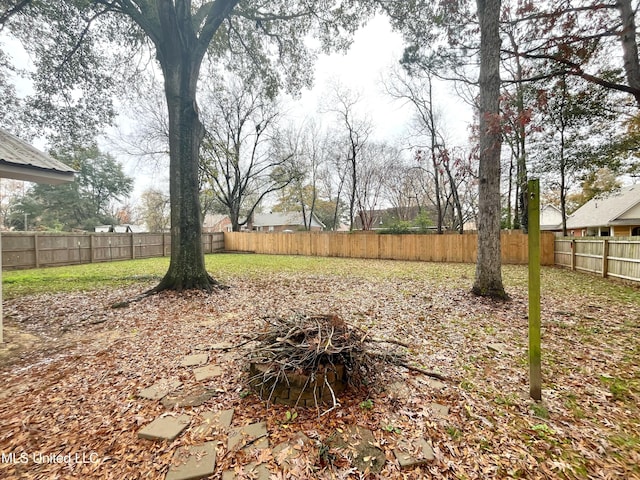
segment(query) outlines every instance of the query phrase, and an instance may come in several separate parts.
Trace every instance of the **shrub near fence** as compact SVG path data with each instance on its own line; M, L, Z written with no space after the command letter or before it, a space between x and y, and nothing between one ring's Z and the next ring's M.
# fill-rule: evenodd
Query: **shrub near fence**
M599 237L597 238L558 238L555 242L555 264L575 270L598 274L604 277L609 276L634 281L640 281L640 237Z
M62 233L6 232L1 234L2 250L2 268L7 270L51 266L101 262L165 256L170 254L171 243L170 234L151 233ZM212 253L224 250L224 238L222 233L203 233L202 239L204 253Z
M246 232L225 233L225 250L230 251L252 252L263 254L280 254L358 258L409 260L443 262L475 263L477 254L477 233L440 235L432 234L380 234L361 232L345 233L323 232L270 233ZM526 264L528 260L528 237L520 231L502 232L502 261L506 264ZM554 265L554 235L545 231L541 236L541 265Z

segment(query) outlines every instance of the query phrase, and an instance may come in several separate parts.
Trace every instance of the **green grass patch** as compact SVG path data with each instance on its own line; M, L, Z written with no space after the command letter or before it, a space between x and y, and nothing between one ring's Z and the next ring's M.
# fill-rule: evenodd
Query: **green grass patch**
M225 283L232 283L235 278L249 278L291 273L306 275L332 276L378 280L396 279L425 281L436 286L454 286L469 291L473 283L475 268L474 264L416 262L275 255L243 254L212 254L205 257L207 269L215 278ZM8 271L3 274L4 293L7 299L30 294L89 290L138 284L145 286L160 280L168 268L169 261L167 257L24 270ZM583 295L587 292L591 294L618 300L622 303L640 303L640 289L617 282L555 268L542 268L543 293L555 293ZM502 270L505 289L526 288L527 280L527 266L505 265Z

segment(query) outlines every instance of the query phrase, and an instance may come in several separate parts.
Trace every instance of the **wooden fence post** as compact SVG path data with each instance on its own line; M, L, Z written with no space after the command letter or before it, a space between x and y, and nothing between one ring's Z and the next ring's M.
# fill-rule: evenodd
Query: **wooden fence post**
M39 268L40 264L39 254L40 256L40 254L38 242L38 234L34 232L34 250L35 264L35 268Z
M602 277L606 278L608 273L608 265L609 247L609 243L608 239L604 239L603 241L602 262Z
M573 239L572 238L570 248L571 246L571 263L570 261L571 270L574 271L576 270L576 250L577 244L575 239Z
M540 319L540 232L539 179L533 179L528 182L529 201L528 206L528 242L529 264L529 353L530 375L530 396L535 400L541 400L541 330Z

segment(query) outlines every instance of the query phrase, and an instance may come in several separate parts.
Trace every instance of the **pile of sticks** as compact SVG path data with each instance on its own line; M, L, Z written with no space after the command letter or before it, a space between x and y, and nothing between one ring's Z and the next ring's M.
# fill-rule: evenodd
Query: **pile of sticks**
M337 315L311 314L298 313L288 317L267 317L265 329L255 335L247 336L248 343L259 342L249 353L249 361L270 366L261 375L261 379L252 378L253 383L258 379L262 385L272 385L276 382L287 381L287 373L297 372L312 376L319 372L336 365L344 365L347 382L352 385L360 385L365 378L369 381L382 371L383 364L401 366L420 373L442 378L440 375L409 365L405 353L410 345L395 339L379 339L371 336L362 329L349 325Z
M272 365L273 373L289 371L310 374L325 366L344 365L350 382L358 382L363 374L368 373L373 363L365 344L367 336L364 331L348 325L337 315L295 314L290 317L266 317L266 329L251 338L260 343L250 354L251 361Z

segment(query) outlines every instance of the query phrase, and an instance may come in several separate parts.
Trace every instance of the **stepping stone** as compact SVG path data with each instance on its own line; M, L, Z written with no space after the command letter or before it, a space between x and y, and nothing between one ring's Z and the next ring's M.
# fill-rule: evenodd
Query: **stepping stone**
M492 343L487 345L488 349L497 353L499 353L504 354L509 352L508 347L506 344L502 343Z
M223 343L218 343L205 345L205 344L198 345L194 347L194 350L204 351L219 350L225 350L233 348L233 344L228 342L221 342Z
M259 422L242 427L233 429L229 434L228 439L227 450L231 451L239 447L244 444L252 448L257 448L259 449L268 448L268 434L265 422Z
M194 355L189 355L183 358L181 362L181 367L187 367L203 365L207 363L209 358L207 354L192 354Z
M215 365L206 366L194 369L193 371L196 381L200 381L215 377L222 375L222 370L219 366Z
M161 399L166 396L170 392L178 388L183 384L178 379L162 379L151 386L141 390L138 394L139 397L152 400L157 400Z
M216 462L216 442L207 442L202 445L185 446L178 448L172 459L172 464L164 480L195 480L210 476L214 473Z
M386 390L389 396L395 399L399 399L409 397L411 393L411 389L409 385L405 382L393 382L386 387Z
M386 460L384 452L379 448L375 446L376 442L375 438L370 430L357 426L348 426L342 431L338 430L327 442L329 446L335 448L346 449L351 456L351 461L353 466L363 473L367 471L374 473L380 473L384 465Z
M279 466L286 470L292 468L291 462L300 456L301 452L301 448L306 443L311 441L303 432L298 432L292 440L285 442L283 442L274 447L272 451L272 455Z
M265 464L257 464L253 462L242 467L243 474L242 478L251 478L257 480L270 480L271 476L269 470ZM231 470L225 470L222 475L222 480L236 480L237 478L235 471Z
M410 469L417 466L425 464L435 459L435 455L431 446L425 439L419 439L418 440L411 442L407 440L401 440L398 444L397 448L393 450L394 455L402 468Z
M191 420L191 416L185 414L175 417L171 416L159 417L138 432L138 437L140 438L152 440L167 440L172 441L188 426Z
M436 379L430 378L425 378L418 380L422 383L428 386L433 389L440 390L446 387L445 383Z
M209 389L201 387L197 387L185 392L181 392L167 396L161 402L164 407L168 409L171 409L175 407L195 407L203 404L218 394L218 391L214 389Z
M213 429L217 430L221 430L229 428L234 413L234 409L230 409L217 412L204 412L202 416L204 420L199 426L193 429L192 433L195 438L207 436Z
M445 418L448 416L449 412L449 406L443 405L436 403L431 403L430 402L429 407L433 412L435 416L441 418Z

